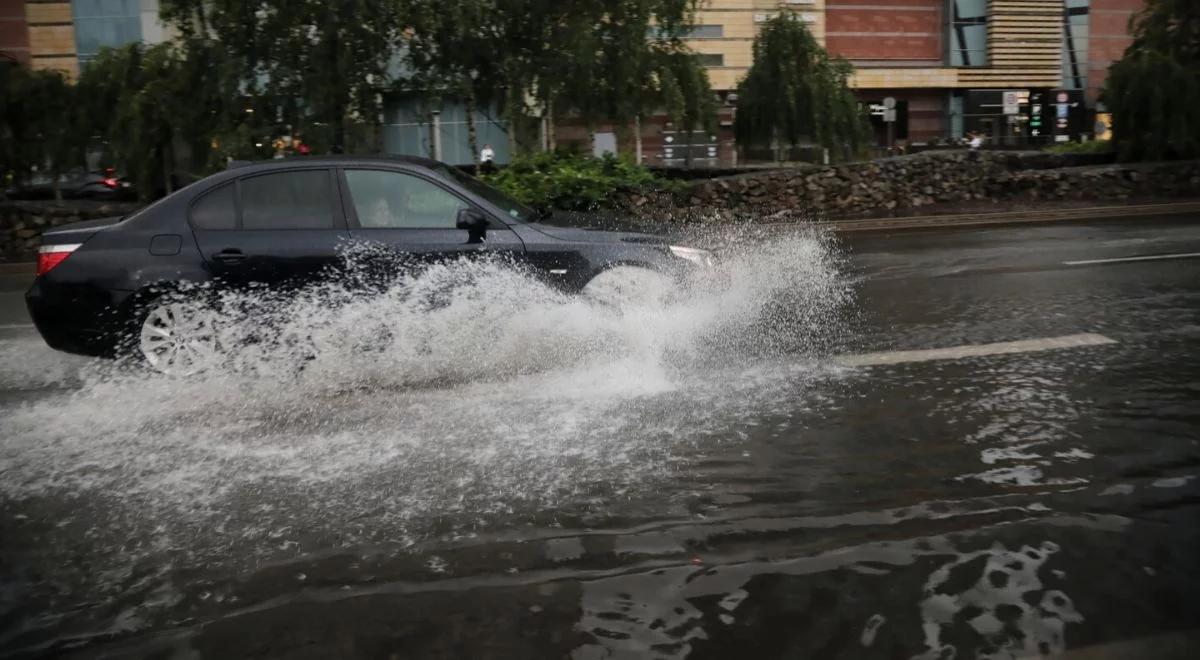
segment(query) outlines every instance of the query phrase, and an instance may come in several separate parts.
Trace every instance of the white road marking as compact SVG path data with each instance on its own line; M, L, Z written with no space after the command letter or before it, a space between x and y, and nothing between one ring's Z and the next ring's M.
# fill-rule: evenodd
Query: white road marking
M1112 344L1117 342L1100 334L1087 333L1073 335L964 346L936 349L884 352L841 356L834 359L840 365L856 367L875 366L943 360L954 360L973 357L1032 352Z
M1067 261L1061 262L1065 265L1086 265L1110 263L1178 259L1191 258L1200 257L1200 252L1182 253L1115 258L1071 261Z
M0 324L0 330L19 329L31 329L35 327L33 324Z

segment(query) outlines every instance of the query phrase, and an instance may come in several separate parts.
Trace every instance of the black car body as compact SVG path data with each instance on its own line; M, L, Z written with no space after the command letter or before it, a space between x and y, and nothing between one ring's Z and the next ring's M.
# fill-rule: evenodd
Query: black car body
M186 283L214 283L220 286L280 286L327 277L345 244L360 241L386 245L409 258L434 260L504 253L564 290L579 291L596 275L617 265L635 266L660 272L685 267L703 252L670 246L660 238L642 234L553 227L541 222L534 212L460 171L435 161L410 157L382 158L337 157L272 161L235 167L194 183L124 219L96 220L57 228L43 234L38 276L25 297L33 320L48 345L59 350L90 355L113 355L148 299Z

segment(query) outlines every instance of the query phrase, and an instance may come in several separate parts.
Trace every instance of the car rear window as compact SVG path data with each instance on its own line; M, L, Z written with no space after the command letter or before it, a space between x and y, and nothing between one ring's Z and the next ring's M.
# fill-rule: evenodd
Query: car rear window
M305 170L283 172L254 176L241 180L242 228L247 230L268 229L325 229L334 227L333 194L329 170Z
M235 187L231 184L226 184L202 196L191 208L191 221L194 227L205 230L230 230L236 228Z

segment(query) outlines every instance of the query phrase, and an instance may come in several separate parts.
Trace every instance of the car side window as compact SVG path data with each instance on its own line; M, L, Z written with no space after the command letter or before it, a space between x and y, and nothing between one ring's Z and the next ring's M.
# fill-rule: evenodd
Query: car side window
M329 170L301 170L280 172L249 177L240 181L242 209L242 229L248 230L271 229L330 229L334 227L333 192Z
M393 228L452 229L456 228L458 210L470 207L466 202L435 184L417 176L393 171L346 169L345 175L359 224L362 228Z
M237 218L235 200L236 188L231 182L203 195L191 208L190 217L192 223L195 228L205 230L231 230L236 228L236 222Z

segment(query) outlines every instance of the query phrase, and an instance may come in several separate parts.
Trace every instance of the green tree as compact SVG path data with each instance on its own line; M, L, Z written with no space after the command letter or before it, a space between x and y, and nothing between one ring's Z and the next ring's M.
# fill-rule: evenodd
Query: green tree
M524 136L539 118L549 120L553 150L553 125L555 118L572 117L591 127L602 121L629 123L653 110L666 108L677 120L699 125L705 112L715 108L704 70L693 59L675 56L689 52L679 38L694 15L697 0L582 0L565 4L557 0L462 0L450 4L424 0L402 0L402 10L413 30L401 39L411 75L405 82L408 88L428 96L437 105L443 98L461 101L468 109L499 104L514 133ZM468 133L473 136L472 113L468 111ZM517 147L528 146L528 141L514 140Z
M215 72L219 69L218 54L199 45L181 41L146 46L138 43L103 51L83 69L76 89L82 113L81 128L107 141L110 159L132 179L143 199L150 199L159 191L170 192L174 186L174 176L179 165L202 170L209 159L212 138L224 123L223 92Z
M67 170L84 164L81 132L78 128L80 119L74 89L61 73L53 71L30 71L21 67L0 65L0 182L10 178L15 182L27 181L34 169L52 178L56 200L62 200L58 179Z
M828 148L837 160L848 157L861 150L866 138L865 117L847 83L854 70L843 58L831 58L816 40L800 18L790 11L784 11L764 25L753 45L753 63L745 78L739 84L735 132L738 142L743 145L771 143L795 146L807 141Z
M1134 39L1121 59L1111 66L1102 98L1113 115L1113 141L1119 157L1125 160L1147 160L1200 157L1200 126L1195 108L1200 107L1200 4L1192 0L1149 0L1145 9L1131 20L1131 29Z
M713 132L716 128L717 100L710 86L706 72L693 53L677 43L665 43L656 48L652 62L654 67L653 76L655 83L650 89L653 95L651 102L664 109L675 125L690 137L690 131L700 128ZM639 110L639 118L646 109ZM688 150L688 160L690 165L690 150Z
M469 149L478 159L479 149L475 119L476 108L491 107L502 92L499 86L501 58L496 54L499 37L493 25L498 8L494 0L461 0L445 4L419 0L406 0L402 8L414 28L403 41L410 76L403 81L406 87L419 92L431 100L433 106L439 106L444 99L463 103L467 125Z
M665 110L682 130L715 123L715 100L704 69L682 41L693 21L698 4L697 0L600 0L582 3L558 22L571 28L554 33L546 61L546 69L537 72L537 85L543 104L550 105L562 114L571 113L590 127L599 121L607 120L619 124L628 124L656 111Z
M380 92L388 83L399 36L410 27L401 10L400 0L162 0L161 17L188 37L213 40L230 60L243 100L252 108L272 111L268 119L287 126L333 151L374 147L373 129L379 124ZM365 133L354 129L364 126L368 129Z

